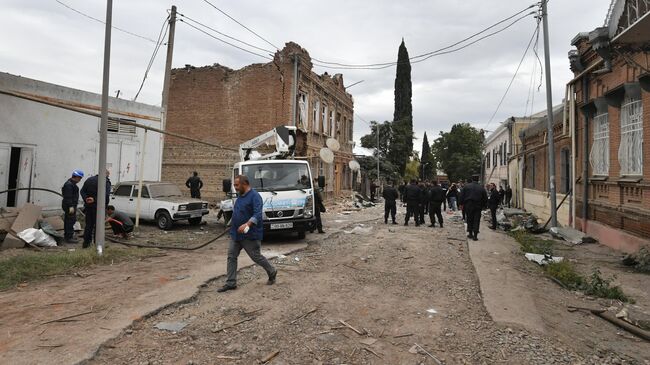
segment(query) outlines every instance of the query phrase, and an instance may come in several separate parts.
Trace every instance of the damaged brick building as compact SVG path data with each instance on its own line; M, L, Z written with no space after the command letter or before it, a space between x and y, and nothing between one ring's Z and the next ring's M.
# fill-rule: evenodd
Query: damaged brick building
M276 52L272 61L264 64L255 64L236 70L216 64L212 66L197 67L189 66L172 70L166 130L221 145L226 148L219 148L187 142L173 137L167 138L164 145L162 175L163 180L174 182L182 186L192 171L198 171L205 184L203 196L211 200L222 198L221 181L229 176L231 167L238 159L237 149L240 143L270 130L279 125L295 125L299 128L296 156L310 161L313 176L326 176L326 196L341 195L352 188L352 172L348 166L353 157L353 98L345 89L342 75L317 74L312 71L311 59L307 51L292 41L281 50ZM325 147L327 138L335 138L341 146L332 164L323 163L319 156L320 148Z

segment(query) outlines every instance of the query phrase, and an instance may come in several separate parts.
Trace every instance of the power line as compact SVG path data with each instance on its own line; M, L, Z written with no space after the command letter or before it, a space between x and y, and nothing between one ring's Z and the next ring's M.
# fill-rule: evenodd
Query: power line
M202 0L218 11L250 32L277 50L280 48L276 46L272 43L257 33L240 22L230 15L213 4L210 1L206 0Z
M536 4L531 4L531 5L491 25L484 29L450 45L433 51L411 57L410 56L409 60L415 60L419 58L426 57L454 47L471 39L515 17L538 5ZM333 65L347 67L365 67L388 66L396 65L396 62L390 62L370 64L348 64L333 62L323 61L312 57L312 59L323 64Z
M56 2L74 12L94 21L98 22L102 24L106 24L103 20L96 18L80 11L66 4L59 0L55 0ZM112 28L119 31L132 36L146 40L153 43L157 43L158 42L152 39L129 31L112 25Z
M532 15L536 14L536 12L531 12L522 16L521 16L502 28L487 34L475 40L460 47L442 52L427 54L429 55L424 58L419 59L412 62L408 60L402 63L407 63L414 64L425 61L433 57L453 53L464 49L485 39L500 33L510 28L520 21ZM400 62L394 62L383 66L371 67L343 66L332 66L326 65L316 62L312 62L314 65L330 69L353 70L379 70L395 66L401 64ZM445 47L447 50L449 47Z
M487 129L490 124L498 112L510 89L527 54L534 40L540 29L540 19L538 19L536 27L531 37L519 63L509 83L494 112L490 118L484 129Z
M208 29L220 35L250 47L255 49L273 54L275 51L268 50L254 45L246 42L234 37L219 31L219 30L213 28L190 17L180 13L176 13L180 16L207 29Z
M135 102L141 91L143 87L149 72L154 62L158 52L161 46L164 42L162 40L167 33L168 28L169 30L169 25L168 20L171 18L168 16L164 21L161 27L158 37L157 42L144 74L142 81L138 90L132 101Z
M213 35L201 29L194 25L187 22L183 21L183 19L179 19L180 22L214 39L226 44L230 46L251 54L261 57L268 60L273 60L273 58L269 56L260 54L241 47Z

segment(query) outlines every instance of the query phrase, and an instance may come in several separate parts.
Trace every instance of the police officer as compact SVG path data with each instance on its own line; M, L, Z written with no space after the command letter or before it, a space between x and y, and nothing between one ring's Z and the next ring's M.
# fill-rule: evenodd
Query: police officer
M76 213L79 196L79 188L77 185L84 176L84 172L81 170L74 170L71 177L66 181L62 187L62 208L64 212L64 239L66 243L77 243L78 241L74 236L74 225L76 222Z
M417 217L420 224L425 224L425 215L427 210L428 204L428 191L426 185L421 181L418 185L420 192L419 200L418 205L418 213Z
M419 216L418 207L420 199L420 190L415 179L413 179L405 188L404 200L406 201L407 207L407 212L404 225L407 226L411 216L413 216L415 220L416 227L419 226Z
M496 211L501 201L502 201L501 192L496 190L496 185L492 183L489 188L488 208L489 208L491 215L491 225L490 229L494 230L497 228Z
M469 238L477 242L478 238L481 214L482 209L487 205L487 194L485 189L478 184L478 176L474 176L468 180L468 184L465 185L462 190L459 199L465 211L467 226L468 238Z
M429 227L435 227L436 216L437 217L439 224L442 229L443 225L443 219L441 210L441 206L446 199L445 193L441 187L439 186L437 181L433 181L433 185L430 191L429 198L429 215L431 223Z
M85 220L83 248L89 248L94 239L95 232L97 209L97 199L102 197L98 193L98 180L99 176L96 175L89 178L85 181L80 193L84 201L84 206ZM109 178L110 171L106 170L106 189L105 196L106 206L108 206L111 187L111 182Z
M384 216L385 224L389 223L388 222L388 217L390 213L392 220L392 224L397 224L396 219L396 201L398 198L398 191L394 188L392 183L388 181L388 185L384 187L382 195L385 201L385 207Z

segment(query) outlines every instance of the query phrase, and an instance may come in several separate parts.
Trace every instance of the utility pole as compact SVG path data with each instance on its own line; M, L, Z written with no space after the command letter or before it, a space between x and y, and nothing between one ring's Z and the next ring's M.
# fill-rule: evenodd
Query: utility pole
M112 20L112 0L107 0L105 36L103 70L103 77L100 126L99 133L100 137L99 142L98 187L96 201L97 210L96 215L95 238L97 250L97 254L101 256L103 253L105 238L106 187L107 173L106 169L107 139L108 105L109 89L110 59Z
M164 80L161 105L161 130L166 131L166 124L168 101L171 77L171 73L173 53L177 9L175 5L172 5L169 21L169 34L168 38L166 59ZM161 133L160 140L160 157L163 153L165 135ZM159 168L159 175L161 175L161 169L162 161L160 161Z
M377 164L377 180L379 184L380 182L380 158L379 154L380 140L380 133L379 124L380 123L376 122L377 146L376 156Z
M557 227L556 197L555 174L555 153L554 148L553 115L552 92L551 79L549 41L547 4L549 0L542 0L541 4L542 10L543 33L544 39L545 72L546 84L547 114L548 161L549 177L549 183L551 219L551 227Z

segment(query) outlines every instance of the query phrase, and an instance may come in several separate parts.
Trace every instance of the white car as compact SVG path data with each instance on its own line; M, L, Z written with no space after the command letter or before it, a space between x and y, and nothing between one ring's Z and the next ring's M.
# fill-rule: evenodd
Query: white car
M175 221L186 220L192 225L200 225L203 216L209 213L208 202L198 199L183 197L181 192L177 185L171 183L144 181L142 190L140 208L140 219L156 221L159 228L165 230L170 229ZM117 210L125 213L131 217L135 217L139 184L136 180L117 183L112 190L109 204L114 206Z

